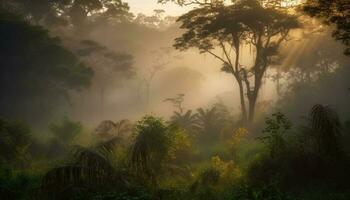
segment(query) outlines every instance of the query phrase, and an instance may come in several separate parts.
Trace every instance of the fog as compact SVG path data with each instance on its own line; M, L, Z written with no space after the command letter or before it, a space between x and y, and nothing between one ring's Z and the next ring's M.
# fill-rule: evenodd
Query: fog
M208 107L212 104L218 101L223 101L235 114L239 114L239 95L237 91L238 87L232 76L221 71L221 63L215 58L207 54L200 54L197 50L193 49L184 52L175 50L172 46L175 38L179 37L182 31L176 23L163 30L133 24L119 25L115 27L100 27L89 36L89 39L96 41L105 46L117 52L125 52L130 54L134 57L133 66L137 72L136 76L128 80L121 80L118 85L110 89L105 99L104 108L105 112L103 116L100 115L99 96L96 91L90 90L78 98L84 98L84 103L78 102L73 108L74 117L78 120L94 125L102 120L109 119L117 120L126 118L129 119L136 119L147 113L154 113L168 118L173 113L173 107L168 103L164 102L164 99L175 96L178 94L185 94L185 108L194 110L200 107ZM152 81L150 93L150 101L148 106L142 90L143 79L149 76L149 70L158 63L159 55L165 64L164 69L160 70ZM259 98L262 101L272 101L276 100L276 93L274 84L271 80L266 79ZM244 47L245 54L241 58L241 63L248 64L253 62L253 58L249 52L249 47ZM163 54L163 48L170 52ZM114 77L117 81L122 77Z
M344 0L331 1L315 0L143 0L49 0L0 0L0 60L1 64L0 87L0 199L45 199L55 200L99 199L192 200L303 199L307 200L332 199L350 199L350 147L350 73L349 2Z

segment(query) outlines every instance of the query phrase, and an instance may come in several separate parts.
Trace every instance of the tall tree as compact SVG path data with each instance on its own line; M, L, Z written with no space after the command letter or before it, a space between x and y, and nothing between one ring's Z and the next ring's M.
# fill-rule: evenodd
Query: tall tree
M260 89L262 85L262 80L268 68L275 62L278 57L278 50L280 46L288 37L290 30L299 27L299 23L295 17L280 9L278 9L273 6L264 6L259 0L241 0L227 6L218 1L214 4L204 5L185 14L177 20L182 23L181 28L187 31L179 38L177 38L174 47L180 50L186 50L193 47L199 49L201 53L208 53L223 63L222 71L229 73L233 75L239 87L240 100L241 104L242 119L249 124L254 120L255 109ZM241 59L245 51L241 49L247 46L253 48L252 62L251 66L244 66Z

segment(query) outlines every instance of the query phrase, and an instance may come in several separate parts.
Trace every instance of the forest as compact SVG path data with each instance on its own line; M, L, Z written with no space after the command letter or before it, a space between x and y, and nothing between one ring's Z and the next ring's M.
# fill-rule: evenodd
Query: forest
M350 1L346 0L0 0L0 200L7 200L350 200L350 68Z

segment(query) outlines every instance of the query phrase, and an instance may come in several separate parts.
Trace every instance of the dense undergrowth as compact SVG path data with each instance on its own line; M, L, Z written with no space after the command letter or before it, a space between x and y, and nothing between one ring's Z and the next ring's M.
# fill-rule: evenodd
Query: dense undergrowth
M66 118L59 124L51 125L50 130L54 136L46 144L32 137L30 128L19 122L1 120L1 149L0 194L2 199L112 199L118 200L174 199L205 199L209 200L222 199L232 200L289 199L349 199L349 159L341 141L347 139L347 126L342 124L336 113L328 106L316 105L303 125L292 124L284 114L278 112L267 118L262 132L253 132L241 127L239 122L232 123L233 117L218 103L212 109L194 114L192 122L188 114L179 114L168 121L152 116L146 116L132 125L128 120L122 123L102 122L95 131L88 146L79 146L80 140L84 135L82 125Z

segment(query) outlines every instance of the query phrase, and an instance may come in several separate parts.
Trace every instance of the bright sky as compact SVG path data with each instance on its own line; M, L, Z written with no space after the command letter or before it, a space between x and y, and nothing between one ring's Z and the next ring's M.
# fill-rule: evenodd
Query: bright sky
M191 9L191 7L189 6L181 7L173 3L162 4L158 4L156 0L123 0L128 3L131 9L131 10L134 14L143 13L149 15L153 14L153 10L156 9L161 9L165 10L167 15L176 16L178 16L185 13ZM285 1L289 3L287 4L297 4L303 1L304 0L287 0ZM231 0L224 0L227 2L231 2Z
M149 15L153 14L153 10L156 9L161 9L165 10L167 15L178 16L190 10L190 8L188 7L181 7L172 3L163 4L159 4L158 5L157 0L123 0L128 3L129 3L129 5L132 13L133 12L134 14L143 13Z

